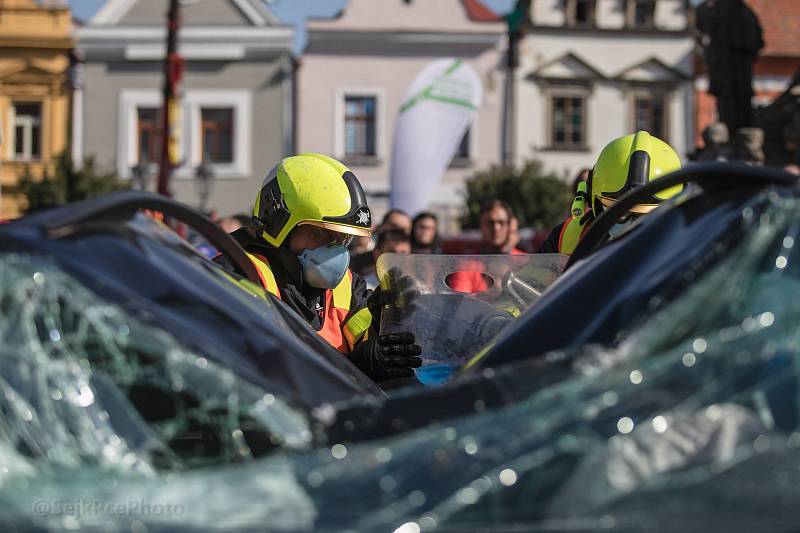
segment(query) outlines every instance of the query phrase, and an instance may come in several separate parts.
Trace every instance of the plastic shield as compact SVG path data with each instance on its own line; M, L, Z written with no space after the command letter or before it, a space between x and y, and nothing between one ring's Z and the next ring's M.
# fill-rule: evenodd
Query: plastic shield
M377 262L377 272L383 290L394 291L406 284L398 281L407 276L413 281L413 289L419 293L409 298L398 297L398 302L384 308L381 318L380 334L406 331L413 333L422 350L423 366L417 370L417 377L423 384L432 385L445 383L452 374L492 341L501 330L539 299L544 291L562 272L568 257L560 254L514 255L412 255L387 253L380 256Z

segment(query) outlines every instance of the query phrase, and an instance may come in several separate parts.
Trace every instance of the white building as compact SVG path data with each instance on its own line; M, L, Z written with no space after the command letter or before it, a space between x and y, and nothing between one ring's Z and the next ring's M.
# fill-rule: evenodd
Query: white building
M515 160L518 164L534 158L544 161L545 167L570 178L584 167L591 167L600 150L614 138L640 130L646 130L671 144L683 158L693 148L695 132L692 83L693 61L692 11L688 0L533 0L530 15L530 26L520 45L520 67L516 74Z
M352 0L336 18L308 21L308 46L302 56L298 74L297 151L314 151L329 154L346 163L358 177L368 195L376 220L386 210L393 131L399 109L406 91L421 69L434 60L445 57L461 58L475 69L482 81L484 92L483 104L455 159L444 177L431 207L446 217L444 223L451 231L463 202L463 182L477 170L486 168L500 161L501 118L504 72L503 62L505 25L497 16L477 0Z

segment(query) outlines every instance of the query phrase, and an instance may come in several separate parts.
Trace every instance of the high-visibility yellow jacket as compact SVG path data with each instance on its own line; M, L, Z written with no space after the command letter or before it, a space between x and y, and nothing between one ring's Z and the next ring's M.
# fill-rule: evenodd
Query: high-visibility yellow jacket
M302 277L299 263L292 266L297 272L290 272L284 265L293 263L282 256L285 252L259 241L243 228L231 234L244 248L248 257L257 269L261 283L264 289L279 299L283 300L310 324L322 338L342 353L349 353L360 342L367 339L374 318L367 306L367 299L371 292L367 289L365 281L349 270L341 281L334 289L320 290L321 297L307 297L307 288L302 288ZM228 259L221 255L213 259L224 267L229 266Z

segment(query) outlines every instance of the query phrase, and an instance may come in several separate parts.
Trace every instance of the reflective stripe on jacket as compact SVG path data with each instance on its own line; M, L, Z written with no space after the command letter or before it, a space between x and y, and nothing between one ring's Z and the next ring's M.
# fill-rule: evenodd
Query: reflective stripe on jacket
M359 310L351 315L352 293L352 272L348 269L342 281L333 289L325 290L324 313L322 327L317 333L341 353L349 353L358 342L367 338L369 328L372 323L372 315L366 307ZM262 284L268 292L281 299L280 291L268 260L263 255L247 252L248 257L256 267Z

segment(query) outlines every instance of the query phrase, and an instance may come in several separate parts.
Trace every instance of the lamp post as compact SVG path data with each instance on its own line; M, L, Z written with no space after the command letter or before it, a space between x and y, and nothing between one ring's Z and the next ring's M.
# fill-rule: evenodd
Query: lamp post
M204 158L200 165L197 166L195 170L195 183L197 188L199 199L199 208L204 213L206 212L208 200L213 189L215 175L211 164L207 162L207 158Z
M178 134L177 129L179 120L180 100L180 86L185 66L183 58L178 54L177 46L178 42L178 33L181 23L181 0L170 0L167 18L167 31L166 54L164 64L163 106L162 119L162 134L159 173L157 187L157 192L165 196L171 196L169 184L173 168L177 163L177 154Z
M511 13L505 16L507 27L508 48L506 54L506 74L504 90L504 99L502 121L503 126L502 135L502 161L504 166L510 167L514 166L515 152L515 139L514 118L516 111L515 72L519 65L519 45L529 24L531 0L517 0L515 8Z

